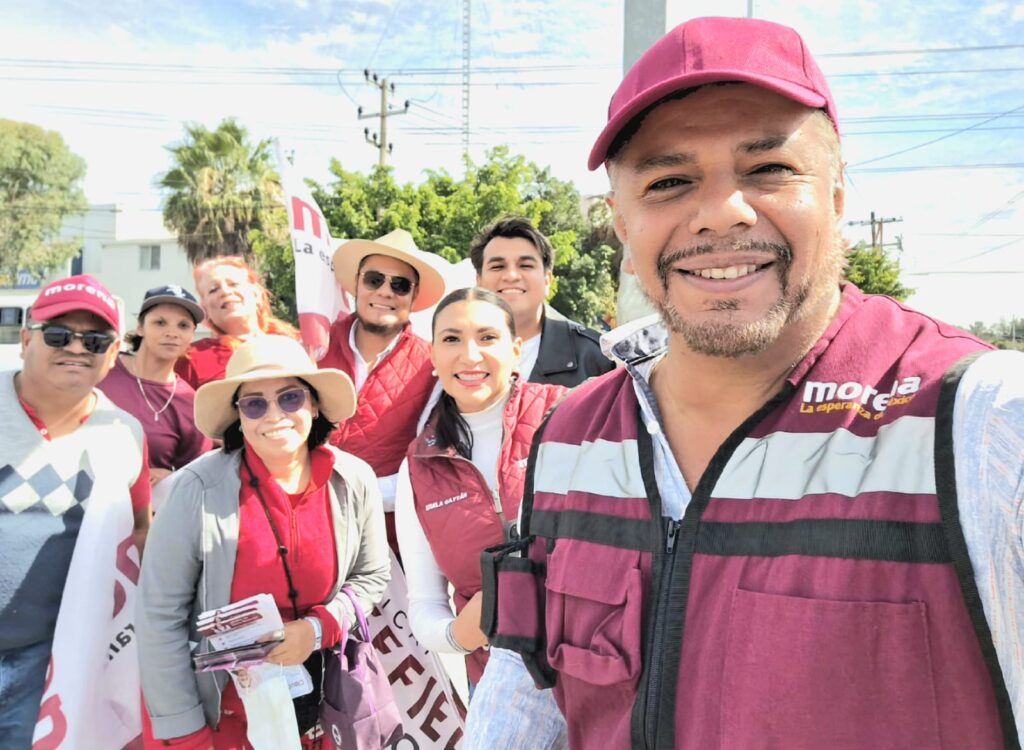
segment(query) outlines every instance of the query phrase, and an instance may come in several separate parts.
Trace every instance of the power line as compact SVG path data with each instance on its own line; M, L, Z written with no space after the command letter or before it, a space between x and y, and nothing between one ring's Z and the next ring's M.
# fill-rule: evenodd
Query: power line
M1024 191L1021 191L1010 199L1002 206L986 214L981 218L964 233L967 234L989 222L1024 196Z
M392 23L399 8L402 4L401 0L397 0L394 4L384 27L371 55L369 60L366 64L365 68L370 68L373 64L377 53L382 43L386 37Z
M975 129L983 125L1019 111L1024 110L1024 104L1007 111L999 114L975 124L959 129L947 134L934 139L887 154L879 156L851 166L858 167L894 157L931 145L955 136Z
M816 57L831 58L861 57L870 56L888 56L914 54L934 54L1019 49L1024 48L1024 44L1008 44L1006 45L993 45L929 48L907 49L863 51L852 51L820 54Z
M958 164L903 166L899 167L883 167L860 169L862 168L851 168L846 171L859 174L876 173L887 173L948 170L967 170L976 169L980 170L993 169L1019 169L1024 168L1024 163L989 163L985 164Z

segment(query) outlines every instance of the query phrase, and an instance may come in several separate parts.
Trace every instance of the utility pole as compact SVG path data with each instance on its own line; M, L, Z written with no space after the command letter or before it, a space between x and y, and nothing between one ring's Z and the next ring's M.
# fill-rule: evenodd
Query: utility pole
M624 7L623 50L623 75L627 72L646 50L666 32L667 15L666 6L667 0L625 0Z
M470 84L471 62L471 0L463 0L462 35L461 101L462 109L462 141L464 157L468 157L470 141Z
M357 108L357 119L379 118L379 131L371 134L369 127L364 127L364 137L367 142L378 150L378 165L382 167L386 166L386 159L393 149L393 143L388 141L387 132L387 119L391 116L405 114L409 111L410 101L405 99L404 108L390 108L388 101L389 94L394 94L395 90L394 84L383 77L364 68L364 76L367 82L379 89L380 93L380 112L364 114L362 106Z
M884 225L888 223L898 223L903 221L902 217L877 218L873 210L870 214L870 220L866 221L851 221L847 222L847 226L865 226L870 225L871 229L871 246L881 248L885 247L884 238ZM902 238L898 238L897 245L902 251Z

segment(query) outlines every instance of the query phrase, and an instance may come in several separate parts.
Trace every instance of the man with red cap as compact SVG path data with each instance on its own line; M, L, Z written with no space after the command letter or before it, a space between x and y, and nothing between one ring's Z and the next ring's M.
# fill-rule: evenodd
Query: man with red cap
M124 747L139 735L138 660L134 650L134 593L141 550L150 519L150 484L145 442L140 423L114 405L95 387L112 367L120 345L118 303L96 278L83 274L56 281L41 290L21 335L23 365L20 371L0 372L0 420L5 428L0 447L0 748L22 750L35 747Z
M1024 714L1020 603L1024 598L1021 520L1024 503L1024 354L1000 351L886 297L865 295L843 279L844 244L839 231L844 192L837 112L826 81L798 33L759 19L698 18L669 31L634 65L612 97L607 123L594 145L588 166L608 168L616 233L632 250L637 279L663 319L617 329L606 344L625 366L577 388L553 411L533 448L521 521L524 538L496 556L502 572L491 644L520 649L540 685L553 686L574 748L1016 748ZM523 576L529 570L545 580L542 587Z

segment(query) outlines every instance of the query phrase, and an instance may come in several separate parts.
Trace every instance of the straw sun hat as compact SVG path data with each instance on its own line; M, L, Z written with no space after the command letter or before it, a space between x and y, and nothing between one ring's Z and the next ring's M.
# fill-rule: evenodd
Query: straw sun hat
M222 439L226 429L240 417L232 399L236 391L243 383L268 379L295 377L306 381L317 391L319 411L331 422L340 422L350 417L356 410L356 392L348 375L337 369L318 369L300 343L286 336L274 335L262 335L244 343L232 355L227 365L225 379L204 384L196 393L194 405L196 426L205 435L213 439Z
M444 295L445 287L444 277L434 265L434 260L429 254L418 250L410 233L405 230L397 229L373 241L361 239L346 240L336 247L333 260L336 280L346 292L356 295L358 270L363 258L372 255L382 255L402 261L413 267L419 274L418 289L411 310L415 312L434 306Z

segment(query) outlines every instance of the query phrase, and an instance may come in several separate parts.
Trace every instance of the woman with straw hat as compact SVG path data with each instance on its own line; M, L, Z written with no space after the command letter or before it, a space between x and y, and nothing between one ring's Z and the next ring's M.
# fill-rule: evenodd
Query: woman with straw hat
M223 449L203 456L179 472L165 510L154 524L141 574L138 630L144 697L152 729L145 734L154 747L246 748L246 705L225 672L194 673L188 641L199 642L199 652L211 650L195 629L196 615L260 593L272 594L284 622L283 641L270 652L266 661L287 667L305 664L315 683L319 681L318 651L336 645L354 622L353 607L340 588L349 587L369 612L383 594L390 572L380 497L372 470L363 461L325 444L336 423L349 417L355 409L355 392L348 376L337 370L317 368L297 341L269 334L242 344L228 362L225 379L203 385L196 394L196 423L204 435L223 441ZM318 747L307 735L302 747ZM310 727L299 716L300 733Z

